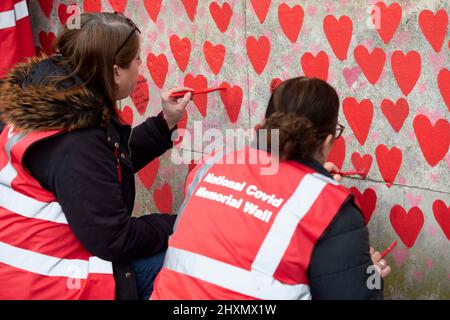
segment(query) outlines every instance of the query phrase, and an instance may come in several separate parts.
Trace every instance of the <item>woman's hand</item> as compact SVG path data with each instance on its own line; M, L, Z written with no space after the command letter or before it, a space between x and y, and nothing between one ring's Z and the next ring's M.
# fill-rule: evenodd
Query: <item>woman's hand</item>
M191 98L192 94L189 92L185 94L183 98L175 98L171 97L171 94L177 92L185 90L193 90L190 88L183 87L179 88L175 88L165 92L161 96L162 106L162 110L164 118L167 123L170 130L174 128L183 116L186 108Z
M333 171L339 171L339 169L334 163L330 162L326 162L324 165L324 168L331 173ZM333 174L333 178L338 182L340 182L342 180L342 176L338 174Z
M391 268L384 259L381 259L381 253L377 251L372 247L370 247L370 252L372 261L374 265L378 272L381 276L383 278L387 277L390 273L391 272Z

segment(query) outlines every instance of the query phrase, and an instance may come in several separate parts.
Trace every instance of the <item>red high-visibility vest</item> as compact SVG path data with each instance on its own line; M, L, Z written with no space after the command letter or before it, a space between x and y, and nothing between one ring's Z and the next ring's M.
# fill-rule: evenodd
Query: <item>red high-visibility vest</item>
M250 148L245 148L225 157L218 155L211 158L202 166L191 171L187 180L186 198L180 210L174 234L170 238L164 267L156 279L152 299L311 299L307 272L314 246L350 195L349 191L335 181L307 167L293 161L281 162L275 175L263 175L261 170L265 167L262 163L251 163L250 159L270 158L266 152ZM247 160L227 165L226 157Z
M0 299L115 299L115 284L111 262L102 260L88 252L78 240L69 226L64 213L54 194L44 189L36 179L32 177L22 164L23 157L30 146L38 141L49 138L60 133L59 131L33 132L27 134L15 133L12 126L7 126L0 136Z

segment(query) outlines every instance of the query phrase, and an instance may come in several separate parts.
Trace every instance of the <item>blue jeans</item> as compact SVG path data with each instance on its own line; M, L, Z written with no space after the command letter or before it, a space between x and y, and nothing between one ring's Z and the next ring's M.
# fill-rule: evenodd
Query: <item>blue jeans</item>
M153 285L156 277L160 270L161 270L166 252L166 249L152 256L132 261L132 266L135 276L138 291L139 295L139 299L144 300L148 300L153 290Z

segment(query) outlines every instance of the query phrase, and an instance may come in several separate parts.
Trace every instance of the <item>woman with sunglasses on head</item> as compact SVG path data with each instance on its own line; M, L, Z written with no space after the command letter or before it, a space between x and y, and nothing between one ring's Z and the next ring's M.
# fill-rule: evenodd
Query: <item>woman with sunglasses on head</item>
M116 101L128 97L136 83L141 62L139 30L131 20L118 13L81 14L81 29L64 29L55 42L55 56L36 59L13 69L0 88L0 110L8 123L0 138L0 299L127 299L148 298L152 289L153 279L161 267L168 239L176 217L166 214L151 214L137 218L131 216L134 207L135 189L134 174L173 146L171 136L190 99L189 93L177 102L169 94L186 88L175 89L162 94L162 111L157 117L151 117L133 129L121 122Z
M321 80L301 77L285 81L272 93L260 132L265 128L270 133L258 135L259 148L249 147L225 155L217 153L189 173L186 185L186 198L180 210L174 233L171 237L163 268L156 278L152 299L221 299L382 299L381 278L389 274L390 268L378 253L369 248L368 232L362 213L355 203L348 189L336 182L324 166L334 142L342 132L343 126L338 124L339 97L333 87ZM277 153L279 162L278 169L271 175L262 173L270 158L275 163ZM272 130L278 130L278 153L272 140L265 141ZM379 276L379 285L367 278ZM258 163L249 159L261 159ZM230 165L228 159L235 159Z

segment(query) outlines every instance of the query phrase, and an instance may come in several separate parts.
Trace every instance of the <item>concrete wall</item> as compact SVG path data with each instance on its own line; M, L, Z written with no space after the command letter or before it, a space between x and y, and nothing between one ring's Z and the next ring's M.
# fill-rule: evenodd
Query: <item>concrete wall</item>
M394 273L386 280L386 297L396 299L450 299L450 193L449 182L450 154L449 95L450 89L448 11L448 1L386 1L389 9L381 4L379 29L374 29L369 17L374 1L310 1L230 0L226 1L186 0L85 0L44 1L31 0L30 4L36 45L45 49L54 34L60 29L66 5L76 3L84 10L123 11L139 25L143 35L141 82L132 98L120 102L124 116L135 125L160 111L160 89L183 85L216 86L225 81L234 87L235 102L225 97L225 105L219 94L209 94L206 101L197 100L188 109L187 129L192 129L195 121L201 121L202 129L252 128L261 120L270 94L269 86L273 78L285 79L303 74L325 78L338 90L342 103L340 121L346 128L341 141L337 144L332 159L344 169L368 169L368 179L348 178L343 184L358 189L368 221L372 245L381 250L395 240L400 242L388 258ZM138 174L135 215L157 211L176 212L182 201L182 189L188 168L187 164L174 165L169 151ZM198 157L204 150L197 135L197 146L186 138L174 150ZM217 47L205 46L206 41Z

